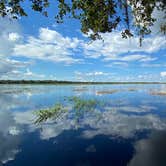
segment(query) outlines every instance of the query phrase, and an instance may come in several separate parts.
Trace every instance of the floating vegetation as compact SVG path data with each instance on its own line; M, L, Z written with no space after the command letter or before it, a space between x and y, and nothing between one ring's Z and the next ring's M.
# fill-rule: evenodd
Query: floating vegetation
M166 95L166 91L153 91L149 93L152 95L162 95L162 96Z
M79 97L73 96L75 97L71 97L70 96L69 101L72 105L73 115L75 120L76 126L79 124L81 118L85 116L84 115L88 113L92 113L95 109L99 103L97 100L93 99L83 99Z
M80 87L82 88L74 88L73 91L76 92L83 92L89 90L85 87Z
M108 94L112 94L118 92L118 90L114 89L116 90L107 90L97 91L96 94L99 95Z
M73 110L75 118L78 120L84 113L89 112L95 110L95 108L100 106L104 106L104 103L95 99L83 99L79 97L73 96L75 97L70 97L64 100L67 100L67 104L72 106L71 110ZM49 119L51 119L55 120L62 116L64 113L69 111L70 110L65 108L67 108L67 106L60 104L56 104L54 107L46 109L40 110L36 112L37 118L35 122L37 124L47 121Z
M60 104L56 104L54 107L46 109L40 110L36 112L37 118L35 121L35 124L37 124L47 121L49 119L56 119L62 115L63 113L67 111L67 109L66 109Z
M139 89L135 88L129 88L126 90L131 91L137 91Z
M87 99L89 100L85 99L82 99L78 97L74 96L75 97L71 97L70 96L69 101L73 103L73 109L77 111L82 110L86 111L84 110L90 110L96 106L97 106L97 100L93 99Z

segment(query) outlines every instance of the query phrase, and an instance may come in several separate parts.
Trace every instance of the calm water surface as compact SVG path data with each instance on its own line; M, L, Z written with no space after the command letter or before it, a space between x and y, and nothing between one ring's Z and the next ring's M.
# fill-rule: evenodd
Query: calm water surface
M52 85L0 85L0 166L166 166L166 96L155 95L150 93L153 91L166 91L166 85L85 85L81 86L71 85L60 86ZM96 108L92 111L83 112L80 116L76 115L74 110L70 110L61 117L55 120L49 120L41 124L34 124L36 117L35 111L41 109L51 107L57 103L63 103L65 97L78 96L84 99L95 99L103 101L105 103L102 108ZM114 93L104 93L115 90Z

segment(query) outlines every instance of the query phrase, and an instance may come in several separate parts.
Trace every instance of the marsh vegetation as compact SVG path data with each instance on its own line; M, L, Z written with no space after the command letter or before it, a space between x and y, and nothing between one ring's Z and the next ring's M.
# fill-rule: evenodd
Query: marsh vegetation
M64 99L64 101L68 101L66 106L66 102L64 103L58 103L54 106L50 108L44 109L39 110L35 112L36 116L35 124L39 124L48 120L49 119L55 120L56 121L61 115L61 118L64 114L65 113L71 111L69 110L73 110L75 115L75 119L76 117L77 119L87 112L91 112L92 111L98 107L98 108L104 106L104 102L100 101L96 99L86 99L75 96L73 97L69 97Z
M108 94L112 94L117 92L120 91L115 89L113 90L107 90L97 91L96 94L99 95Z
M151 91L150 94L153 95L165 96L166 94L166 90L164 91Z

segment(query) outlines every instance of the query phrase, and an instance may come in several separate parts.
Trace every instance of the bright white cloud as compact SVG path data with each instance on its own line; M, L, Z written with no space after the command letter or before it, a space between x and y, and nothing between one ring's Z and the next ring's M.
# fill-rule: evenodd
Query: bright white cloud
M14 32L10 33L9 32L8 39L9 41L13 41L14 42L20 39L20 37L18 33L12 33Z
M76 71L74 72L75 76L75 79L78 81L99 81L97 80L103 77L104 76L108 76L112 74L110 73L100 71L86 72L82 72Z
M86 65L88 64L85 62L86 58L97 58L105 62L110 63L104 66L115 67L128 67L130 63L137 62L141 64L146 63L157 60L158 56L150 55L162 49L165 49L166 41L163 36L153 36L145 38L142 47L139 47L139 41L138 37L132 38L127 40L121 38L120 32L116 31L115 32L102 34L104 41L98 40L88 43L86 41L76 38L66 37L54 30L46 28L40 28L38 36L29 36L26 38L20 34L20 29L19 24L16 22L9 23L11 22L2 19L3 24L0 27L1 29L5 29L0 33L0 56L4 59L0 63L0 68L1 78L6 78L10 76L19 75L21 68L25 70L30 66L23 63L23 67L19 67L18 65L11 64L10 60L10 56L18 56L36 60L49 61L57 63L62 63L66 65L76 64L80 63ZM99 71L95 71L84 74L86 77L95 76L105 76L109 73L103 73ZM95 78L87 78L83 77L83 74L80 74L78 79L78 73L77 76L77 80L91 80ZM24 72L25 76L30 78L33 74L29 72ZM38 78L42 78L41 74Z
M84 43L83 46L84 50L84 54L88 57L95 58L101 57L105 59L106 60L112 60L129 61L151 61L156 59L156 58L149 55L151 53L157 52L161 49L165 49L166 41L164 37L160 36L154 36L148 37L144 39L142 47L139 46L139 39L140 38L136 37L129 39L123 39L121 36L120 32L116 31L116 32L102 34L102 38L104 39L104 43L102 40L98 40L94 41L90 44ZM122 56L122 54L127 54L129 53L132 55L126 55ZM140 52L144 52L141 55Z
M19 44L15 46L14 51L14 55L26 57L30 58L43 60L55 62L62 62L67 64L78 63L82 61L81 59L76 58L72 57L73 53L78 46L79 48L80 41L76 38L63 37L61 34L55 31L45 28L40 28L39 32L39 36L37 38L35 37L29 36L27 42L23 44Z
M85 75L90 76L97 76L104 75L108 75L108 73L105 73L101 71L96 71L94 72L90 72L85 74Z
M97 76L104 75L108 75L110 74L105 72L99 71L90 72L82 73L84 72L75 71L75 74L78 75L92 76Z
M63 62L68 64L81 62L82 60L77 57L77 53L83 52L83 56L90 58L101 58L106 61L118 61L131 62L135 61L144 62L153 61L158 58L150 55L150 53L153 53L165 48L166 42L162 36L157 36L149 37L144 39L144 43L142 47L139 47L139 38L137 37L126 40L121 38L120 32L115 32L102 34L104 41L98 40L88 43L84 41L77 38L64 37L59 33L57 31L46 28L40 28L38 37L29 36L26 42L22 44L17 44L14 48L14 55L21 56L29 57L35 59L45 60L49 60L55 62Z
M164 71L160 73L161 78L162 77L166 77L166 71Z

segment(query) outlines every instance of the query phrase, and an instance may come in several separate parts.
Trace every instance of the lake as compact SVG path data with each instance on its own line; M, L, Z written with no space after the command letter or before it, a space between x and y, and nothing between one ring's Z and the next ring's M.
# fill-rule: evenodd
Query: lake
M162 84L130 84L124 85L119 85L0 85L0 166L166 166L166 96L164 92L166 92L166 85ZM37 116L36 112L41 109L45 109L53 107L57 103L64 104L68 110L59 115L58 118L51 118L46 120L41 123L35 123ZM90 109L77 111L67 99L74 96L85 101L93 99L102 104Z

